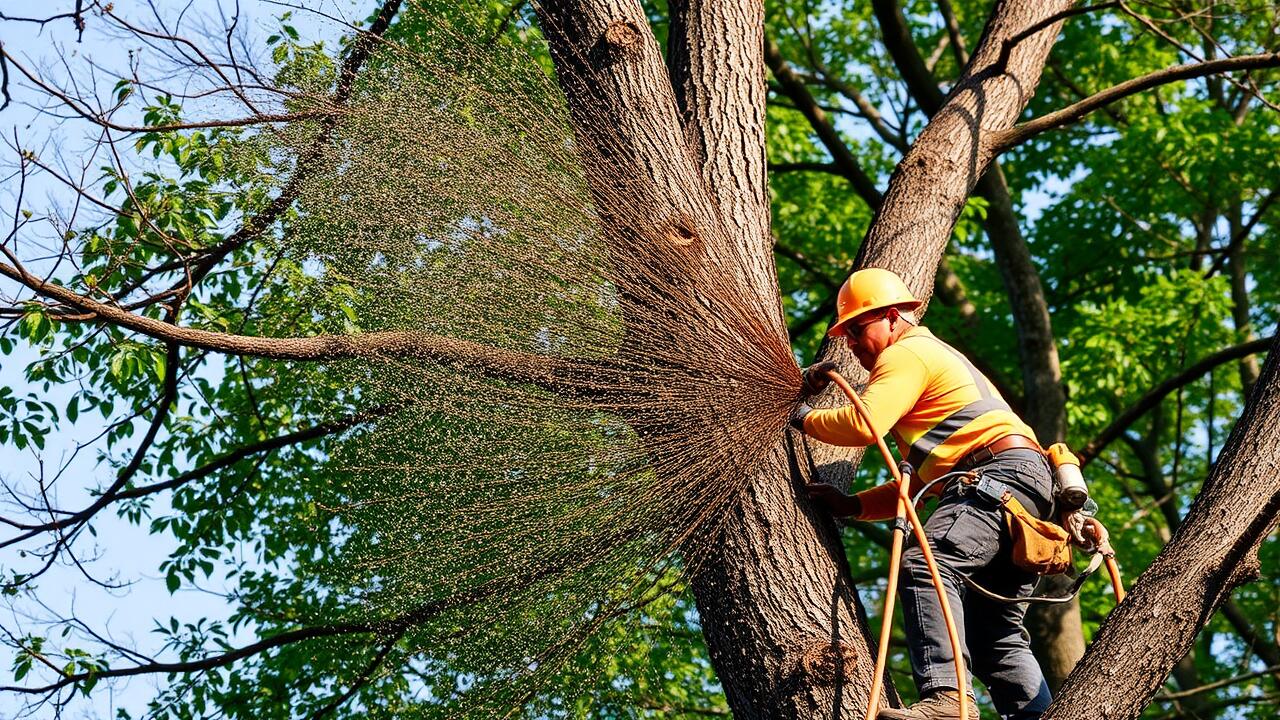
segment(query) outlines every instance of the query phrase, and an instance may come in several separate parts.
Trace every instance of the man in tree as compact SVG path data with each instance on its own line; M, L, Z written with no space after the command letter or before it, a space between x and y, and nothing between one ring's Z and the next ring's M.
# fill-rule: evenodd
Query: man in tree
M912 492L951 471L978 470L984 479L1001 482L1028 511L1040 518L1050 518L1053 510L1052 470L1030 427L1014 413L992 385L963 355L918 324L914 311L920 305L897 274L872 267L854 273L840 289L837 302L838 318L829 335L842 336L870 376L863 398L870 415L870 425L850 406L823 410L799 405L792 423L807 434L830 444L857 446L874 444L878 433L889 427L903 457L915 468ZM1038 718L1049 705L1051 695L1022 626L1026 605L1001 603L966 591L965 576L1004 596L1027 596L1033 590L1037 576L1013 565L1010 538L999 504L957 481L933 486L941 501L925 524L969 666L987 686L1002 719ZM921 701L904 710L884 708L878 716L889 720L943 720L957 717L960 687L946 625L919 545L904 552L901 592L910 660ZM808 494L838 516L872 521L895 517L898 489L891 483L848 496L828 484L808 485ZM812 394L825 390L834 363L819 363L805 371L805 390ZM971 703L970 715L977 719L977 708Z

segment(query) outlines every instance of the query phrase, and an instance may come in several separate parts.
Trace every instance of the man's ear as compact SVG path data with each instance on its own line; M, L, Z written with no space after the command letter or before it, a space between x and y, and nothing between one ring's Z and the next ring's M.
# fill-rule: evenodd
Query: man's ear
M897 322L901 317L900 311L896 308L891 307L887 310L886 315L890 322L890 329L892 330Z

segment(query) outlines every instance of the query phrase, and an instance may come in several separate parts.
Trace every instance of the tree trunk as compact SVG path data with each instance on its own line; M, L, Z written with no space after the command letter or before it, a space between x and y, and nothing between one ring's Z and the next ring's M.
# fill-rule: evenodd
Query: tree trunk
M1238 202L1228 213L1230 242L1227 263L1227 269L1229 274L1232 300L1232 317L1240 340L1246 342L1255 338L1252 330L1250 301L1247 285L1247 269L1245 263L1243 242L1234 242L1234 238L1242 232L1242 210ZM1240 359L1238 367L1243 396L1248 398L1259 378L1259 370L1256 356L1250 355Z
M692 584L711 658L724 687L731 708L738 717L814 717L839 715L840 708L865 705L873 664L867 661L870 641L865 620L836 528L797 503L788 447L779 444L769 463L753 476L705 563L693 573ZM773 262L765 145L765 70L763 60L763 3L716 0L678 0L670 4L668 63L686 137L737 251L727 265L741 267L747 285L756 289L763 305L777 310L767 320L785 342L786 330ZM761 548L788 548L765 563Z
M1257 577L1259 570L1258 548L1280 520L1280 393L1280 353L1271 353L1243 414L1235 426L1211 474L1174 537L1139 578L1124 602L1111 614L1045 716L1047 720L1105 719L1126 720L1138 717L1179 660L1188 653L1197 634L1236 587Z
M762 303L764 332L782 341L787 337L772 265L764 155L762 34L763 7L730 1L676 4L670 78L639 2L627 0L594 1L543 2L539 14L569 105L598 210L609 231L661 272L697 278L708 272L729 273ZM748 480L711 548L692 568L692 583L711 657L734 713L740 717L824 717L865 702L873 663L867 662L869 639L835 526L798 501L783 436L779 436L765 463ZM695 238L670 237L662 225L685 220ZM717 348L683 348L683 352L714 352ZM698 286L690 285L691 303Z
M569 106L597 208L608 231L631 243L637 258L697 279L712 265L754 282L756 296L777 291L774 278L762 279L760 253L767 253L767 207L755 163L761 156L763 133L755 129L762 79L762 11L730 0L677 3L672 47L690 56L671 58L671 76L681 90L674 93L641 7L635 0L557 0L539 5L539 15ZM798 502L782 438L768 459L748 483L711 556L694 570L694 586L712 659L734 713L740 717L827 717L855 711L865 703L873 655L835 527ZM936 268L963 203L992 157L988 134L1010 127L1034 90L1060 23L1044 22L1070 2L998 2L966 76L896 170L883 206L859 252L860 263L898 270L920 297L927 299ZM718 76L730 61L742 63L743 73ZM746 132L745 140L725 143L729 133ZM1036 31L1014 42L1005 42L1033 27Z

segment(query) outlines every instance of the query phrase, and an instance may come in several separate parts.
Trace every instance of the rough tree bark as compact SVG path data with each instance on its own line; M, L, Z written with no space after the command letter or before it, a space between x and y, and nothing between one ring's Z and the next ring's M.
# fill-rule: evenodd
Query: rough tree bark
M747 107L760 92L762 16L759 4L709 0L676 4L670 76L679 90L673 93L638 2L544 2L539 11L593 179L609 188L596 192L607 222L671 222L671 218L692 217L701 232L738 239L733 245L766 252L767 209L761 188L763 125ZM834 528L797 503L781 440L770 460L749 483L714 557L695 575L695 589L713 661L735 714L741 717L826 717L864 705L872 656ZM1071 2L999 2L964 78L895 172L881 209L859 252L860 264L887 267L900 272L918 294L926 299L956 217L992 158L991 133L1011 127L1033 92L1059 25L1052 17ZM626 212L614 187L626 187L628 197L642 197L652 206L643 218ZM663 228L637 227L618 230L661 239ZM717 75L729 60L741 63L742 74ZM726 145L722 128L745 134Z
M1280 520L1280 402L1280 352L1269 356L1241 418L1236 423L1211 474L1171 541L1133 585L1132 591L1102 626L1089 649L1046 714L1046 720L1127 719L1137 717L1193 643L1197 633L1237 586L1256 578L1259 572L1258 548Z
M697 2L675 5L670 77L639 2L614 0L607 2L546 2L538 9L592 178L600 213L613 225L609 232L630 233L661 244L668 235L660 224L688 216L707 249L705 254L687 257L690 267L662 269L697 276L694 265L734 259L717 256L718 243L734 257L756 256L755 262L726 270L743 273L771 308L779 304L772 265L764 155L762 35L763 10L759 3ZM797 500L782 437L749 482L713 552L694 570L693 585L710 653L732 708L741 717L821 717L866 700L866 631L839 538L832 524ZM786 334L781 311L762 319L780 339ZM625 207L639 197L648 203L642 214ZM673 255L655 249L654 258L669 263Z

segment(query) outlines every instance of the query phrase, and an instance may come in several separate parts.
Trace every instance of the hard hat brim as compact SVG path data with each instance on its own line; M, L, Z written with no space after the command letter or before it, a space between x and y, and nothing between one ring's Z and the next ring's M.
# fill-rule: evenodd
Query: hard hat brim
M861 308L838 321L830 327L826 334L831 337L836 337L842 335L846 326L851 322L870 313L893 307L900 308L903 312L916 310L922 303L917 300L913 300L879 305L874 305Z

